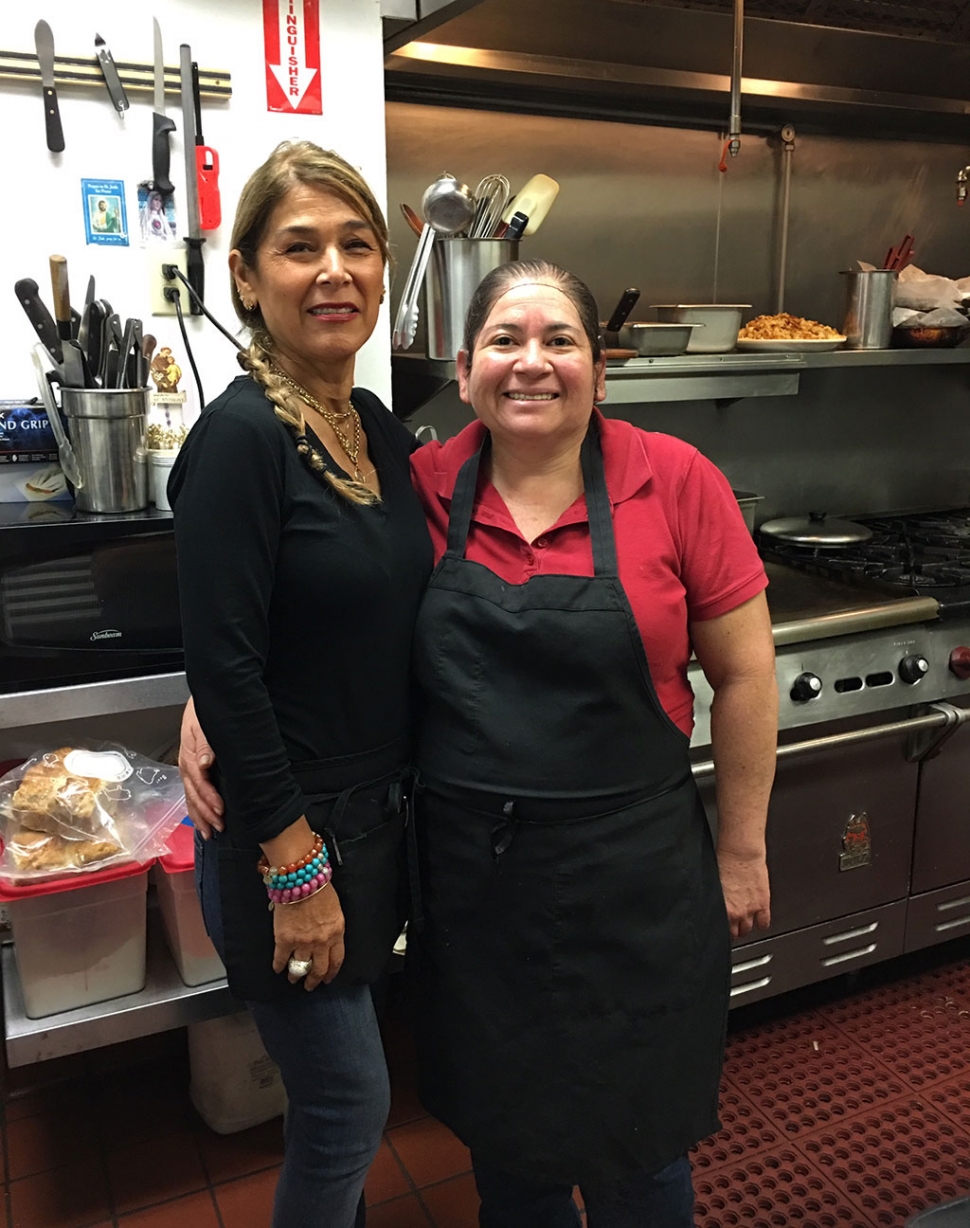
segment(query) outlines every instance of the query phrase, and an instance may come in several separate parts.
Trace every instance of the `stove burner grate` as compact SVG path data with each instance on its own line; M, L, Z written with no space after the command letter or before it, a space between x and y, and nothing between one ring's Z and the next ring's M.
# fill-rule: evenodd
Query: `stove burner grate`
M918 593L970 586L970 512L955 512L881 517L863 521L874 533L869 540L845 548L821 547L814 550L787 544L774 543L765 550L769 556L808 573L849 583L875 582L894 589Z

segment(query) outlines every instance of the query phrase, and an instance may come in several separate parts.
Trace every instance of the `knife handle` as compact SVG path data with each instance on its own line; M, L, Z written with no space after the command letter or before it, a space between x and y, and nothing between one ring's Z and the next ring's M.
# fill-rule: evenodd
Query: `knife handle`
M185 242L187 246L187 278L199 301L204 301L204 262L202 252L202 245L206 240L202 238L186 237ZM203 315L201 305L195 298L190 295L190 310L193 315Z
M43 87L45 114L47 148L52 152L61 152L65 150L65 145L56 90L54 87Z
M202 230L215 230L221 225L221 204L218 179L219 173L219 158L215 150L208 146L197 145L195 149L199 204L199 225Z
M50 273L54 307L54 316L61 341L71 340L72 336L72 325L67 262L63 255L52 255L49 259Z
M166 115L153 112L153 140L152 153L153 177L156 188L164 195L170 195L174 189L169 177L170 157L169 133L175 130L175 123Z

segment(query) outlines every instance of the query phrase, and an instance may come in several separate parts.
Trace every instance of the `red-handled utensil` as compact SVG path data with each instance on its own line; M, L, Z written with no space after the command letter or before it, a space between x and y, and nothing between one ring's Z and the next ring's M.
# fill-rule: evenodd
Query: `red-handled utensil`
M221 201L219 187L219 157L214 149L205 144L202 132L198 62L192 62L191 69L193 98L195 114L195 145L196 175L198 187L199 227L203 230L215 230L221 225Z

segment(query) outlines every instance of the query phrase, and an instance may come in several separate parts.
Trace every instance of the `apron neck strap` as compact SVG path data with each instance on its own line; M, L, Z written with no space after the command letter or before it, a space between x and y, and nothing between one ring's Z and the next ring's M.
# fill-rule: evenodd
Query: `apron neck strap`
M597 425L591 420L580 454L594 565L594 575L599 576L617 576L618 568L611 512ZM487 433L477 452L465 461L458 473L453 493L448 529L447 556L463 559L474 507L481 461L491 451L491 436Z
M453 492L448 529L448 541L446 554L451 557L463 558L472 516L482 454L490 452L491 442L490 434L486 433L484 440L475 453L464 462L458 474Z
M595 421L591 420L580 454L594 565L594 575L599 576L617 576L618 567L613 526L598 427Z

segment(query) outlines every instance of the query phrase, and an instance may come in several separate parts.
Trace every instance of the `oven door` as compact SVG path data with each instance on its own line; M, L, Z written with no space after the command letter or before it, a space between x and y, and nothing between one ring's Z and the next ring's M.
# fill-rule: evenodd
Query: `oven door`
M770 996L900 954L904 949L919 770L914 754L914 737L931 735L957 721L950 705L940 705L918 715L883 713L881 719L839 723L783 735L768 816L767 841L772 900L772 925L768 931L756 931L735 943L733 954L732 1001L736 1004ZM717 825L712 761L697 762L694 768L713 830Z
M970 796L967 791L970 778L970 728L956 727L951 736L924 758L920 765L920 780L914 845L910 908L907 920L906 949L913 950L970 934ZM970 710L962 706L958 711L970 717Z

